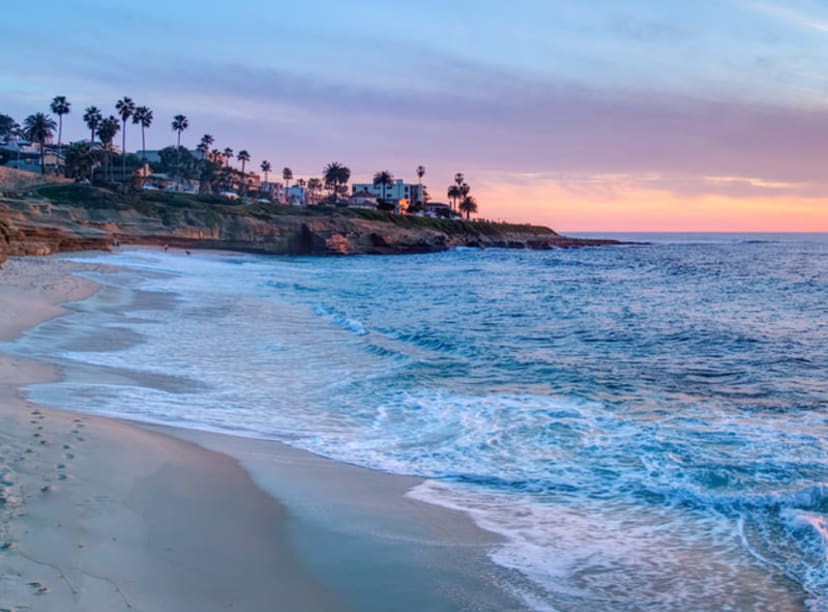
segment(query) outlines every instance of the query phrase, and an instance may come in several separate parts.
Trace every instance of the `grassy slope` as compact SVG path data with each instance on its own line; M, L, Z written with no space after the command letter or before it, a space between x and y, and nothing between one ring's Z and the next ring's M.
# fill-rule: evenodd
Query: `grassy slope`
M312 207L306 208L257 203L249 205L237 204L216 196L195 195L161 192L144 192L126 195L117 194L111 191L91 186L74 185L51 185L36 189L37 193L57 204L96 210L111 209L123 210L134 209L143 214L160 219L170 226L181 211L201 211L207 219L217 222L226 216L247 215L262 219L271 219L275 221L281 216L318 218L331 216L357 218L390 223L400 227L415 229L420 228L437 230L447 234L476 233L487 235L497 235L507 232L542 235L549 235L553 231L544 227L520 224L496 223L485 221L460 221L409 216L398 216L385 212L362 209Z

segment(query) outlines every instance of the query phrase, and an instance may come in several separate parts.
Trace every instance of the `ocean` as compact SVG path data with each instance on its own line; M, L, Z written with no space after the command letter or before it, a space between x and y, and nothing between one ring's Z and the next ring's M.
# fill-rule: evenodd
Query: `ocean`
M280 441L342 462L426 479L408 494L421 501L466 511L478 525L504 537L490 559L526 579L514 587L529 607L545 610L706 609L828 610L828 235L623 235L649 244L545 252L460 249L434 254L392 257L309 258L135 250L68 258L118 266L112 273L83 273L104 286L96 295L2 348L62 365L70 373L64 381L29 387L30 399L47 405L143 421ZM84 340L104 332L112 341L106 352Z

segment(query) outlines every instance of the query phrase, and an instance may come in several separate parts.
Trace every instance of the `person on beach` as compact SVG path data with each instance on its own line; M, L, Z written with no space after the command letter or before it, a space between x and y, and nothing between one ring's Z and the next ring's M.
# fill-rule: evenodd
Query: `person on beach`
M169 247L169 245L165 243L163 246L164 252L167 252Z

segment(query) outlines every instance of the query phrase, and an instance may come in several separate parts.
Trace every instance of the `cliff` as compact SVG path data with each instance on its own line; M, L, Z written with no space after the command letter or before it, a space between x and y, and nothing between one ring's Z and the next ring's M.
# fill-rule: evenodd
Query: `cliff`
M269 204L231 204L220 198L153 192L122 196L103 189L79 185L54 185L40 188L24 196L8 194L0 198L0 259L4 250L10 255L47 254L62 251L106 249L116 240L122 244L169 245L174 247L220 249L272 254L318 255L421 253L439 251L458 246L545 249L616 244L605 240L583 240L564 237L545 227L483 222L468 222L392 215L376 211L326 208L295 208Z

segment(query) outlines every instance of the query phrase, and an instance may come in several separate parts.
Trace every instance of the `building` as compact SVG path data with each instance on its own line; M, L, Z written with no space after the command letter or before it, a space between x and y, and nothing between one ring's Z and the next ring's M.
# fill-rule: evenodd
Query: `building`
M347 206L355 208L376 209L378 201L376 196L366 191L360 191L352 194L347 201Z
M260 191L275 202L284 202L284 185L280 182L270 182L262 181Z
M295 185L284 189L285 203L291 206L306 206L306 201L307 191L305 187Z
M436 218L452 218L454 214L449 204L437 202L428 202L423 207L424 216Z
M420 202L424 201L425 186L420 184L406 184L403 179L398 179L391 185L375 185L372 183L355 183L352 187L352 193L355 194L362 192L366 192L378 199L384 199L391 202L397 202L404 199L412 203Z
M133 153L138 157L146 160L146 162L153 164L160 164L161 162L160 150L148 150L144 151L139 149ZM198 149L189 150L194 159L198 160L202 160L202 154Z

